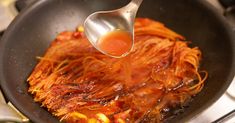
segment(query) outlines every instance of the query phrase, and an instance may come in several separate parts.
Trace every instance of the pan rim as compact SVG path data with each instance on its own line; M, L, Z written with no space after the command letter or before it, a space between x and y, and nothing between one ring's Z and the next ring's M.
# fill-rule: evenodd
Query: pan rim
M225 29L230 37L230 39L233 43L232 44L234 48L232 50L232 57L231 66L232 68L227 78L227 81L223 82L225 83L221 89L208 101L195 111L194 112L190 112L190 114L185 117L178 122L186 122L190 120L191 119L195 118L201 113L210 107L224 94L231 83L233 81L235 73L235 34L234 36L235 30L232 30L231 26L230 25L223 15L218 12L216 8L207 1L205 0L198 0L199 3L203 5L203 7L209 11L217 18L220 23L222 23L225 28Z
M38 1L32 5L23 10L13 21L7 29L2 38L0 44L0 84L4 94L13 104L18 109L25 115L30 118L33 122L44 122L39 119L41 118L36 117L30 112L26 111L22 106L22 105L18 103L16 99L15 100L13 95L12 95L10 90L8 90L4 83L7 83L7 81L5 80L3 68L3 56L5 49L4 45L7 41L10 35L10 33L19 22L33 10L49 2L51 2L55 0L49 1L45 0L41 0L39 1ZM203 5L203 7L204 7L213 14L224 27L230 37L230 40L234 42L232 44L234 48L232 50L232 59L231 63L232 68L227 78L227 81L223 82L225 83L221 89L207 102L198 109L185 117L184 118L180 120L180 122L184 122L189 120L190 119L191 119L200 113L204 110L208 108L220 98L224 93L232 81L234 77L235 71L235 39L234 32L230 27L228 23L222 15L218 13L216 9L206 1L204 0L200 0L196 1Z
M20 105L16 99L15 99L13 94L11 94L11 91L7 89L7 86L5 86L7 82L5 79L4 75L3 66L3 60L4 52L5 48L4 45L7 41L8 37L9 39L10 33L13 29L14 31L15 26L17 26L19 22L20 23L22 19L29 14L30 14L30 12L36 8L37 8L46 4L49 2L53 2L55 0L49 0L51 1L45 0L34 1L30 6L28 6L21 11L13 20L7 28L2 37L0 43L0 89L1 89L4 96L13 104L15 108L19 111L31 121L37 123L46 123L39 118L41 117L36 117L33 113L26 110L25 109L21 104ZM54 117L53 114L52 117ZM59 120L58 121L59 123Z

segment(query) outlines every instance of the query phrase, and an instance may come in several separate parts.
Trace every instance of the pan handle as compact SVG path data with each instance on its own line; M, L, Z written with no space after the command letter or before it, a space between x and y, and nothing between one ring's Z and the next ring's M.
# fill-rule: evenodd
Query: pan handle
M25 123L29 123L29 119L28 119L16 110L12 104L10 103L6 104L4 97L0 89L0 122L10 122Z

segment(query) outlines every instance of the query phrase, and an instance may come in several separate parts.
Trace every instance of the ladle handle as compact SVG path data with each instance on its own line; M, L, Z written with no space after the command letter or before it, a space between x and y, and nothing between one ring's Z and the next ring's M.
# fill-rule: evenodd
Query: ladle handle
M131 3L133 3L137 6L139 7L143 1L144 0L132 0Z
M137 11L139 7L143 1L144 0L133 0L124 8L127 10L135 14L136 14Z

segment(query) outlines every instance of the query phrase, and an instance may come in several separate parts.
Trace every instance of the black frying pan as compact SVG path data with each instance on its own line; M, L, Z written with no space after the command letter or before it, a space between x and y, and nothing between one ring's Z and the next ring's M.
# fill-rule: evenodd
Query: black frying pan
M52 40L55 38L58 33L67 30L74 30L76 26L81 25L86 17L93 12L99 10L106 10L115 9L125 5L130 1L126 0L41 0L31 6L22 12L14 21L6 31L0 44L0 72L1 86L6 96L19 110L33 121L39 123L54 123L59 121L43 108L40 107L40 104L34 102L32 95L27 93L28 86L26 80L36 64L37 63L36 56L42 56ZM189 40L193 42L192 45L199 46L203 53L203 58L201 68L207 70L209 73L209 77L206 82L205 86L201 93L195 97L190 106L182 113L174 118L174 121L178 121L181 122L189 120L204 110L214 102L222 95L232 80L235 72L235 47L234 32L232 32L221 15L216 12L205 0L144 0L144 1L140 8L138 15L140 17L148 17L162 22L175 31L185 36Z

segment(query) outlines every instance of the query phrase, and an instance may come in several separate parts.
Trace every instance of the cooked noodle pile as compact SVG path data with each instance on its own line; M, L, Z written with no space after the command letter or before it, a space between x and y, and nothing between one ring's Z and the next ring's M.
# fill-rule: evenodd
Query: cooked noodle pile
M90 45L85 36L81 27L76 32L63 32L57 36L43 57L39 57L40 61L28 79L29 85L29 92L33 94L36 102L40 102L50 112L61 120L70 123L74 122L105 123L113 122L117 123L134 122L160 122L173 114L170 111L179 107L183 107L193 96L200 92L203 87L204 82L207 77L207 72L198 70L201 57L201 51L196 47L192 48L188 47L188 43L184 41L184 37L170 30L160 23L146 18L137 18L135 24L135 43L134 48L130 54L126 58L117 59L104 55L99 52Z

